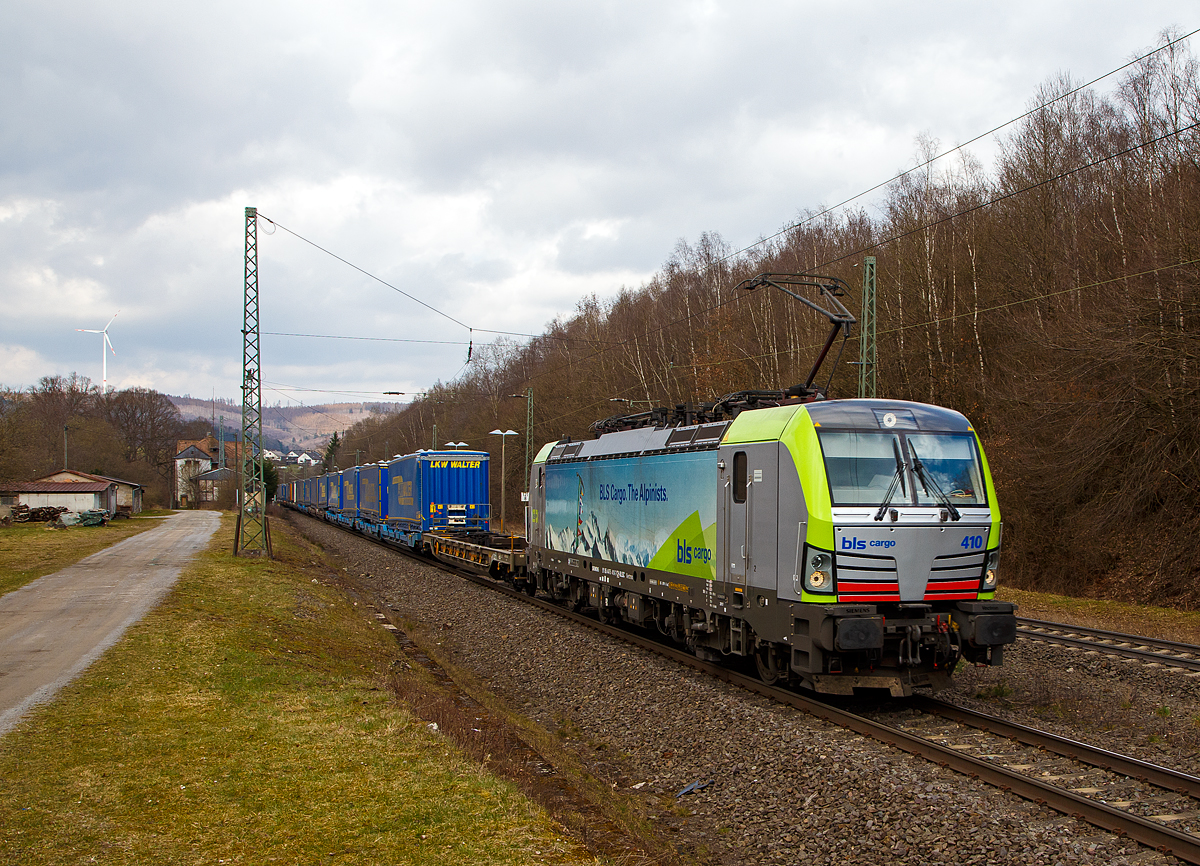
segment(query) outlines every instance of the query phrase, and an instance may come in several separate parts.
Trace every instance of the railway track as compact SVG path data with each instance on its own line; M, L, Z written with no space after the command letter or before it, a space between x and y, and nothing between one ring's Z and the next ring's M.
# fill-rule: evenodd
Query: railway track
M641 648L665 656L714 677L785 704L969 776L1192 863L1200 864L1200 778L923 696L908 699L909 707L921 712L917 719L894 722L879 721L758 680L624 629L563 608L542 598L533 598L494 581L441 563L442 567L476 583Z
M1088 650L1114 656L1182 668L1200 672L1200 646L1060 623L1017 617L1017 633L1021 638Z
M542 598L532 597L483 575L421 557L422 562L601 633L665 657L746 690L757 693L873 739L1155 849L1189 863L1200 864L1200 778L919 695L907 701L909 714L882 714L882 718L871 718L786 689L775 687L724 666L713 664L653 639L563 608ZM398 553L405 553L389 545L381 545ZM376 614L386 621L387 611Z
M658 641L562 608L557 604L525 594L489 579L439 562L440 567L483 586L641 648L662 655L721 680L794 707L832 723L985 782L1188 862L1200 865L1200 778L923 696L909 699L908 705L921 713L916 720L880 721L764 682L719 665L709 663Z

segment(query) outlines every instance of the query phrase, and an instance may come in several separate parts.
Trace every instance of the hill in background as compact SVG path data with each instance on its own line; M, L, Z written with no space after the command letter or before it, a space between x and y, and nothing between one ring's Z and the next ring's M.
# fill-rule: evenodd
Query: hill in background
M342 433L356 424L373 415L389 414L401 410L405 404L372 402L368 403L341 403L300 406L263 405L262 413L264 446L270 448L323 450L334 432ZM208 419L215 432L222 424L227 433L240 431L242 407L226 399L209 400L167 395L185 420Z

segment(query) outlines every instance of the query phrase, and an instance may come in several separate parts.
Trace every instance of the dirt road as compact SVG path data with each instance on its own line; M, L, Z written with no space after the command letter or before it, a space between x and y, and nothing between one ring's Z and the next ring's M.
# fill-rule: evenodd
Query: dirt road
M220 522L215 512L195 511L178 513L163 521L164 525L124 540L71 566L0 597L0 736L12 728L29 708L52 697L120 638L126 629L160 601L174 583L182 569L198 551L205 547Z

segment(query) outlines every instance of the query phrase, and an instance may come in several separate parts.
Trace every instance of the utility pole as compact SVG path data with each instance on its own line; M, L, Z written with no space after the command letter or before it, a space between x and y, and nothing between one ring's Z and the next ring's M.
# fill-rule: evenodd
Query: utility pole
M68 435L68 425L64 425L64 457L63 468L65 472L68 468L68 453L67 449L68 445L67 443Z
M876 366L877 358L876 335L876 258L868 255L863 262L863 287L860 334L859 386L857 395L861 398L876 398Z
M527 400L526 423L525 446L525 470L524 477L526 486L529 483L531 460L532 455L531 448L532 443L531 436L533 417L533 408L534 400L532 387L528 387L525 394L512 394L508 397L519 399L523 399Z
M247 207L245 211L245 276L243 344L242 430L241 435L242 452L240 456L241 496L235 543L235 556L271 556L270 541L267 523L262 443L258 269L257 254L257 208Z
M532 453L531 448L531 437L532 429L534 400L532 387L527 388L527 409L526 436L524 482L527 487L529 483Z

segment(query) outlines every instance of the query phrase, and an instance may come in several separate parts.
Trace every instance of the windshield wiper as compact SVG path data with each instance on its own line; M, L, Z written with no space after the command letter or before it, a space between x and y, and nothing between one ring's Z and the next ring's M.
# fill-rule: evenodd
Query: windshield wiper
M898 483L901 490L902 495L906 495L904 476L906 471L906 466L901 455L897 440L893 438L893 450L897 468L886 492L884 499L874 517L874 521L881 521L890 503Z
M912 457L913 467L927 495L931 495L941 504L945 507L953 521L958 521L961 517L960 513L937 483L931 473L927 472L910 439L907 443Z

